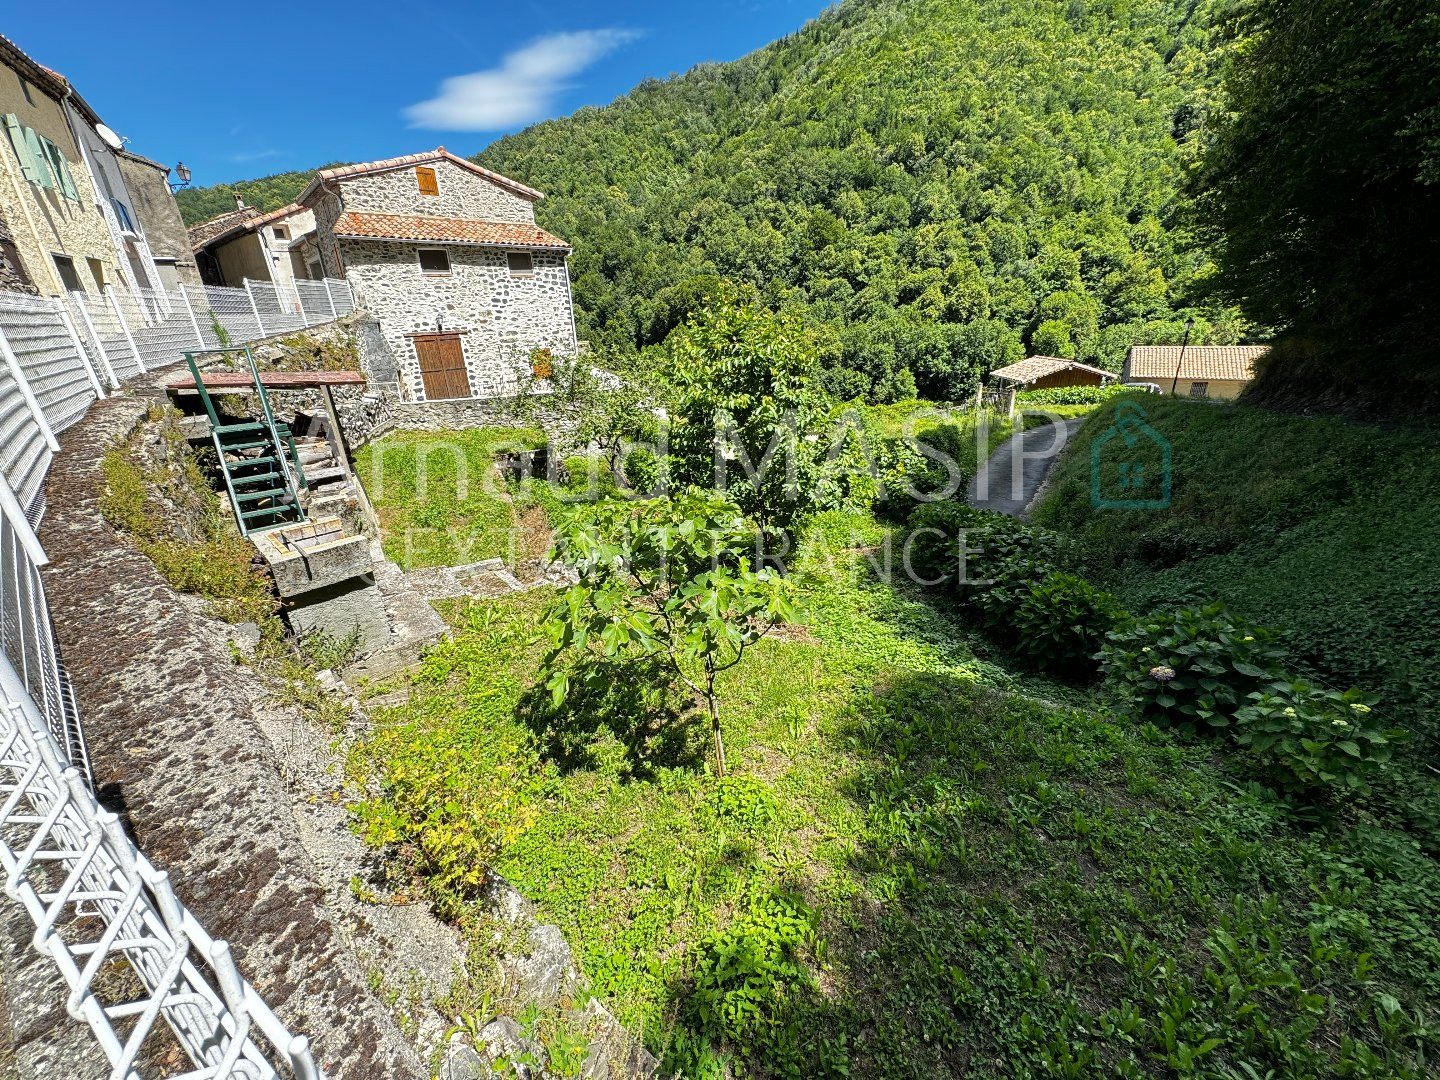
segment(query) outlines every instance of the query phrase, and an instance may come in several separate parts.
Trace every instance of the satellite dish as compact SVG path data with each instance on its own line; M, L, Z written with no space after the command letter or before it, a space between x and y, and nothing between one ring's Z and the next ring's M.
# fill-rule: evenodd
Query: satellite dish
M123 148L124 140L119 136L107 125L101 123L96 125L95 129L98 136L109 146L115 150L119 150Z

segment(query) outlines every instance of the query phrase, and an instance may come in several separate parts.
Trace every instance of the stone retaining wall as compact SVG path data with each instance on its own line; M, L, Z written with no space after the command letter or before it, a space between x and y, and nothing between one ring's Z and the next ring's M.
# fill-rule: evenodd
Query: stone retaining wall
M89 743L100 802L121 815L140 847L157 866L168 869L181 899L214 936L230 941L242 971L291 1030L308 1034L330 1080L399 1080L429 1076L386 1008L371 994L306 848L271 746L256 724L254 674L231 659L224 625L202 614L193 598L180 596L163 580L153 564L118 537L100 515L101 458L143 420L146 401L118 396L95 404L85 419L64 434L46 486L49 508L39 536L52 561L43 573L62 654L72 678Z

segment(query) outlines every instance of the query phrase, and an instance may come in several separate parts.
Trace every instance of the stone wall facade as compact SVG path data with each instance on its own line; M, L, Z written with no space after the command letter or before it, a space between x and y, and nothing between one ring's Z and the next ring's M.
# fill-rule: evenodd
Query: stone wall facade
M510 223L534 223L533 204L530 200L448 160L437 160L423 165L436 171L438 195L420 195L414 168L398 168L389 171L344 178L337 182L346 211L350 211L460 218Z
M177 203L169 187L168 168L147 158L121 150L116 156L135 211L154 257L167 264L172 259L176 281L192 285L201 285L201 279ZM173 284L167 281L166 288L173 288ZM165 277L166 272L162 265L161 276Z
M0 61L0 114L13 114L19 123L52 141L65 159L77 197L69 199L60 186L44 187L26 179L9 136L0 133L0 216L8 222L19 257L32 283L45 295L62 295L65 290L52 256L71 258L80 287L89 294L99 291L88 261L94 259L109 281L130 280L131 268L118 266L116 250L107 221L97 206L96 193L60 101L36 80L25 79L23 72Z
M344 275L354 288L358 305L378 320L384 348L363 349L367 358L388 353L391 362L367 367L367 373L395 386L400 401L423 402L426 396L414 335L441 332L459 334L471 399L512 396L530 373L530 354L541 348L572 356L577 350L568 265L563 251L531 251L533 273L523 275L510 273L507 248L455 242L419 242L335 237L334 226L343 212L411 215L514 224L534 224L533 198L440 155L431 159L409 159L434 172L438 194L422 195L414 164L326 180L304 198L316 220L316 242L326 274ZM420 250L442 248L449 257L449 274L424 273L419 263Z
M402 399L422 402L426 397L412 334L442 331L459 333L472 396L487 398L514 394L521 379L530 373L530 352L542 347L569 356L576 349L568 269L564 255L534 252L531 277L511 276L505 250L453 245L447 247L451 268L449 276L426 275L420 270L418 251L435 245L341 239L339 244L358 303L378 319L395 362Z

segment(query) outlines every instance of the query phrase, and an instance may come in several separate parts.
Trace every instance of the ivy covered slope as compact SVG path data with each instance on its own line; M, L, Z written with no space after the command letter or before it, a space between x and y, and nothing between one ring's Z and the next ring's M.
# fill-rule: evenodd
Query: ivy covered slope
M622 351L664 339L714 275L754 286L770 306L795 308L827 331L827 381L838 396L961 398L978 371L1032 351L1081 357L1117 367L1133 341L1180 340L1179 296L1201 268L1197 254L1183 252L1177 192L1183 164L1218 77L1220 0L1170 0L983 3L948 0L851 0L787 38L731 64L702 66L669 81L648 81L606 108L589 108L498 141L476 160L548 192L537 218L574 244L573 272L584 337ZM1200 312L1196 340L1233 341L1240 328L1225 314Z

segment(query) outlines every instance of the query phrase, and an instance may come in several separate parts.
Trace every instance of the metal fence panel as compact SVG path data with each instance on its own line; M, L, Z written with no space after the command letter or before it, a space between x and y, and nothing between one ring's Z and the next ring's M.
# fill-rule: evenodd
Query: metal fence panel
M251 303L249 295L245 290L204 285L203 289L206 305L213 314L216 325L224 330L229 342L222 342L213 325L211 330L216 343L213 347L218 348L228 344L238 345L245 342L258 340L267 336Z
M89 343L104 358L105 362L121 381L142 374L142 361L131 344L129 326L116 306L111 304L109 297L77 292L69 294L68 303L77 324L90 339Z
M351 288L345 280L328 278L324 280L331 296L337 316L348 315L356 310L356 306Z
M17 301L21 298L0 293L0 331L9 343L52 430L58 432L78 420L96 399L96 390L87 366L88 357L81 356L59 311L53 307Z
M247 281L246 286L267 336L294 332L305 328L306 323L300 303L289 288L270 282Z
M306 321L312 325L330 321L338 314L331 306L329 291L324 281L296 280L295 285L296 295Z
M0 364L0 470L21 503L27 510L37 502L51 457L50 451L20 388L6 365Z

